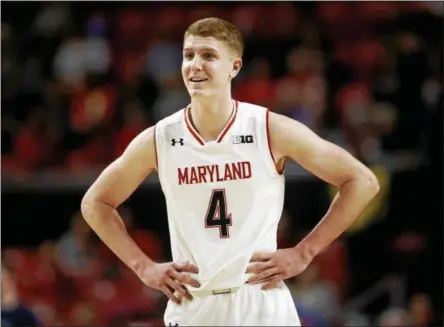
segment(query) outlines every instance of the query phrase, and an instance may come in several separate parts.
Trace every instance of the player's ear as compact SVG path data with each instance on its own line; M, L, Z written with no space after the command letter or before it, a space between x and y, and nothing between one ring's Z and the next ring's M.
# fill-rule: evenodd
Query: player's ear
M235 59L233 63L233 68L231 74L231 78L232 78L236 77L242 67L242 60L240 59Z

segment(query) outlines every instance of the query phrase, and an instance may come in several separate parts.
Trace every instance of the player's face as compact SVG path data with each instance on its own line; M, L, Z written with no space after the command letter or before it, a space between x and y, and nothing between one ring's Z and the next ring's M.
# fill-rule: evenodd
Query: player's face
M182 70L183 80L188 91L191 97L206 97L218 94L226 91L230 86L230 82L239 69L242 63L240 58L235 58L228 47L222 42L212 37L204 37L189 35L184 39Z

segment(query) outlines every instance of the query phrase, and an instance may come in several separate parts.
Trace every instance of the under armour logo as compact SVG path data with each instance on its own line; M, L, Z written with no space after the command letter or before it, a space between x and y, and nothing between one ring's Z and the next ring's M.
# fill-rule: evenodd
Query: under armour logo
M184 144L184 139L182 138L180 138L178 142L176 139L172 139L171 141L171 145L174 146L177 144L175 143L179 143L182 147Z
M176 327L180 325L177 323L173 324L172 322L169 322L169 326L175 326Z

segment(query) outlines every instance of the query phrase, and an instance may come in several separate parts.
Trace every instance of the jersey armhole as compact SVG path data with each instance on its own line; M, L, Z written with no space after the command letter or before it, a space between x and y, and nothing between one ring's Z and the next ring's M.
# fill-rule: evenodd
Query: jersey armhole
M284 171L284 167L285 161L282 168L282 170L278 169L273 152L271 146L271 142L269 124L269 113L270 111L267 107L266 112L265 124L266 126L266 135L269 153L270 155L271 161L273 165L275 171L278 175L282 175Z
M155 158L156 166L156 170L159 171L158 155L157 144L157 134L156 132L157 128L157 124L155 124L154 127L154 132L153 130L154 138L154 142Z

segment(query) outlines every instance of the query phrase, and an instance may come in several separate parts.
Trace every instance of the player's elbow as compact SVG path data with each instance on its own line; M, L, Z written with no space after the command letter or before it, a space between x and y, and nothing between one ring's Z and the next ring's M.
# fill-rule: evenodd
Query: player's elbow
M371 170L367 169L366 170L366 171L361 174L360 173L359 180L361 185L370 198L372 198L376 196L380 189L380 187L379 182L375 175Z
M81 200L80 209L83 217L89 224L97 222L100 220L104 219L105 216L108 216L109 210L114 210L118 206L112 204L112 201L107 201L108 197L104 194L92 186L86 193Z
M93 214L95 205L94 204L95 200L90 196L89 197L88 193L82 198L80 207L83 218L87 221L91 219L94 215Z
M97 214L97 211L99 211L101 206L101 202L100 199L89 191L88 191L84 196L81 201L80 209L83 217L89 224L94 218L102 216Z

